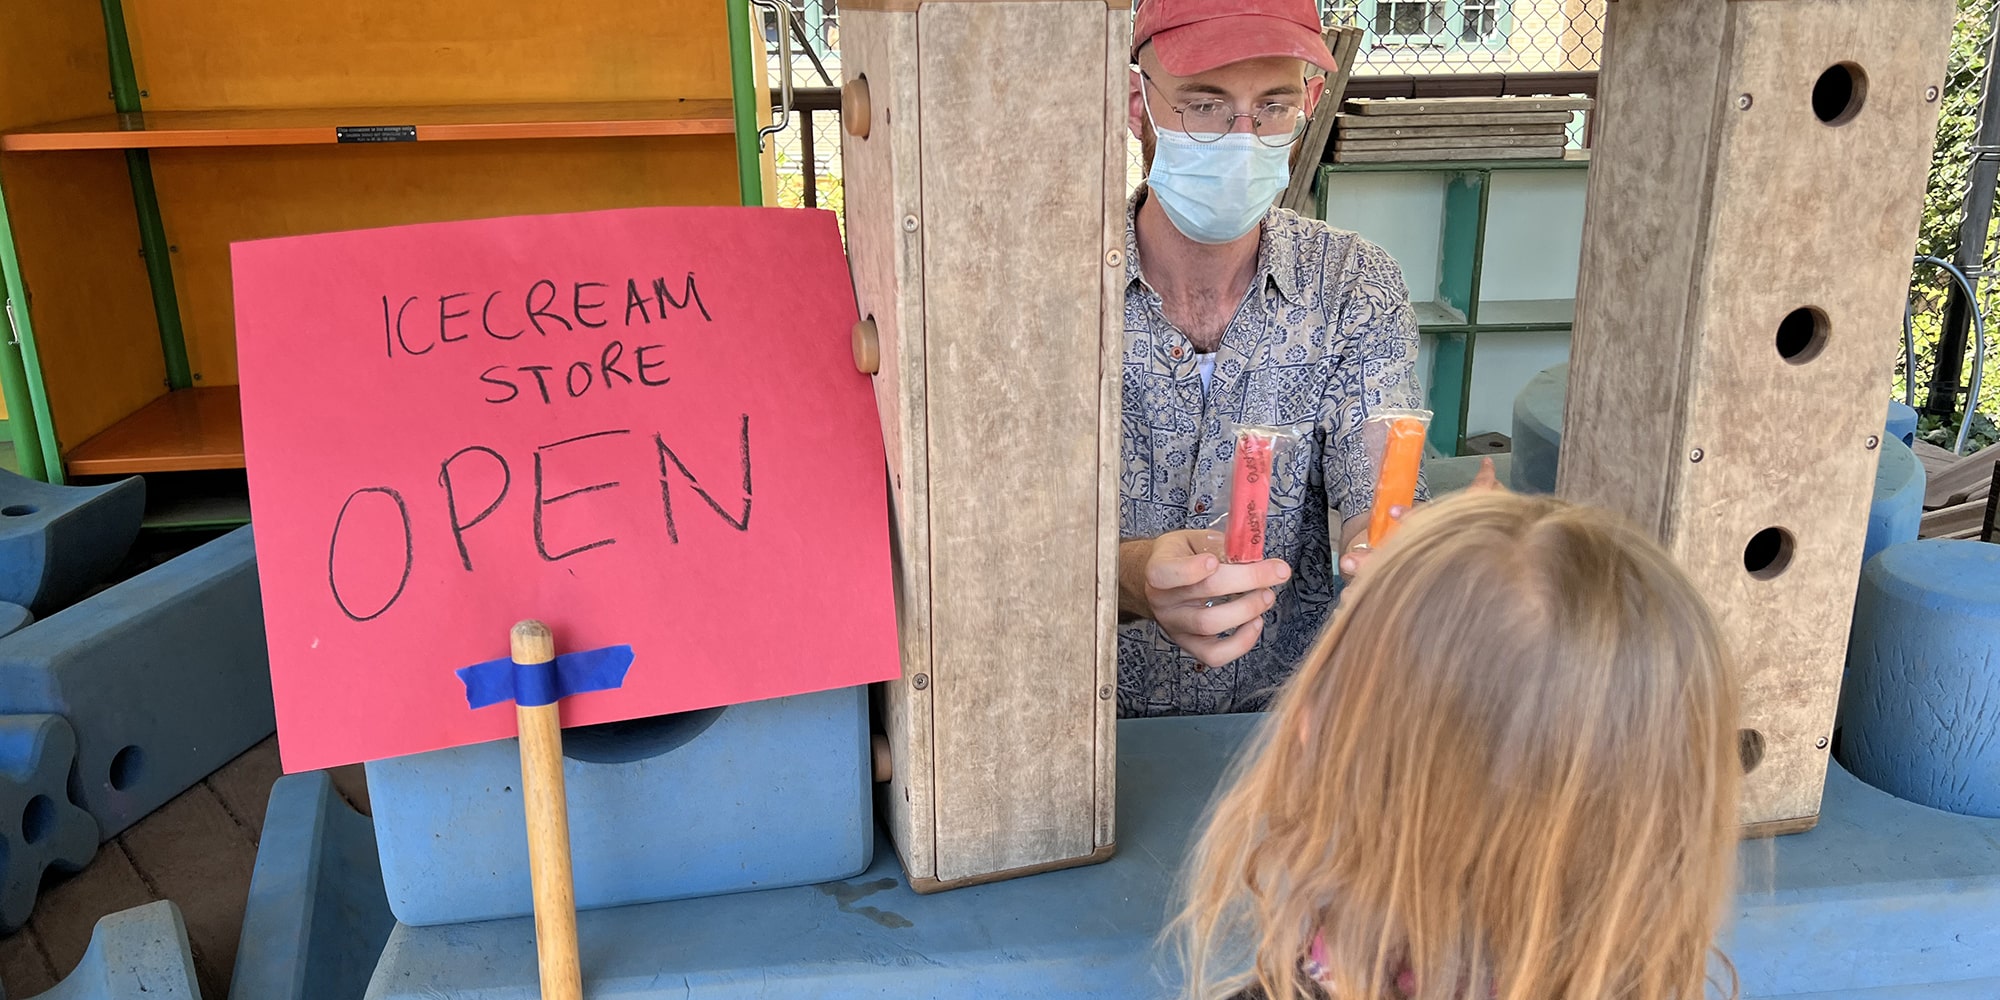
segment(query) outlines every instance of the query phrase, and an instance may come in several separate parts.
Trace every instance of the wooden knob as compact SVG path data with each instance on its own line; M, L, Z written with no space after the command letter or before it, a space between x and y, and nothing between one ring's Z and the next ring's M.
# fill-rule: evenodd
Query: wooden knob
M869 136L872 110L867 79L863 76L849 81L843 86L841 96L841 113L843 125L848 134L858 139L865 139Z
M858 322L852 329L852 347L856 368L862 373L872 375L878 373L880 368L879 337L874 319L870 318Z
M886 783L891 780L893 773L892 757L889 743L885 735L877 733L872 735L871 745L872 767L872 775L875 783Z

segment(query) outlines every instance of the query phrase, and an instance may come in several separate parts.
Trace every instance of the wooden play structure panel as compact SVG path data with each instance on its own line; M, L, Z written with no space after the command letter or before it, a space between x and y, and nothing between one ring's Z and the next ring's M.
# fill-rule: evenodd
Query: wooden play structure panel
M1590 180L1559 484L1565 497L1618 510L1659 535L1711 603L1744 679L1745 824L1751 834L1807 830L1817 821L1888 394L1887 379L1924 189L1953 14L1948 0L1766 0L1725 3L1624 0L1609 20L1600 90L1603 119Z
M1126 133L1123 111L1131 12L1098 0L1014 3L850 3L842 6L842 56L849 82L843 150L851 260L863 327L857 334L857 360L875 373L891 478L904 678L881 689L881 714L894 766L883 809L913 886L926 891L1105 859L1113 846L1119 360L1123 335Z

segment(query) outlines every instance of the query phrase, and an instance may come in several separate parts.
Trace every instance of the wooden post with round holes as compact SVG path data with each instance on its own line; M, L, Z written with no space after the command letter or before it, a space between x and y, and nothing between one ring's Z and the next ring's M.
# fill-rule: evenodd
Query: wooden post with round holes
M1123 328L1128 60L1131 14L1127 0L841 0L846 233L861 323L853 332L855 366L873 377L888 459L903 678L877 691L886 748L879 808L913 888L923 893L1104 860L1114 851L1119 405Z
M517 706L522 780L542 1000L581 1000L582 996L564 776L559 701L540 706ZM510 634L512 658L517 665L545 664L555 659L552 633L544 623L530 620L517 623Z
M1616 509L1659 536L1711 603L1744 678L1742 752L1747 769L1741 816L1750 835L1808 830L1817 821L1900 319L1923 197L1954 12L1952 0L1621 0L1607 21L1558 484L1566 498Z

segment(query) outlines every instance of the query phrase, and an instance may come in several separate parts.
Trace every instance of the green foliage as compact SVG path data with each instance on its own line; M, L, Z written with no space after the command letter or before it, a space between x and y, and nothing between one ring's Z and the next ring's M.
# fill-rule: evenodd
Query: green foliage
M1961 422L1955 419L1948 421L1931 414L1920 414L1917 435L1918 439L1949 450L1956 444ZM1984 413L1974 413L1967 437L1966 454L1996 443L2000 443L2000 427Z
M1957 249L1972 158L1970 148L1976 139L1979 107L1996 0L1959 0L1959 16L1955 27L1916 253L1951 260ZM1911 298L1917 401L1923 404L1934 365L1948 290L1955 281L1939 267L1918 267L1913 276ZM1984 366L1977 409L1989 413L2000 412L2000 350L1994 350ZM1994 329L1988 332L1989 345L2000 339L2000 288L1982 282L1980 305ZM1894 392L1900 399L1907 374L1899 351L1894 382ZM1989 231L1988 260L2000 246L2000 228ZM1968 342L1965 368L1970 374L1972 346ZM1957 420L1949 424L1949 434L1955 439Z

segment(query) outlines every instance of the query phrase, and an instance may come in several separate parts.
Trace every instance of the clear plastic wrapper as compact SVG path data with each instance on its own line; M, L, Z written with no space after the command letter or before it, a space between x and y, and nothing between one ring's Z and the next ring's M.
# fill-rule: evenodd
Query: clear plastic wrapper
M1433 415L1431 411L1419 409L1382 409L1371 413L1363 422L1363 439L1370 461L1370 470L1375 480L1375 496L1368 532L1368 544L1372 548L1386 539L1397 524L1389 515L1392 508L1401 507L1406 511L1413 506L1428 431Z
M1239 425L1233 428L1235 443L1221 526L1225 541L1225 559L1232 563L1249 563L1265 559L1266 532L1275 470L1283 467L1300 438L1296 432L1286 428L1251 425Z

